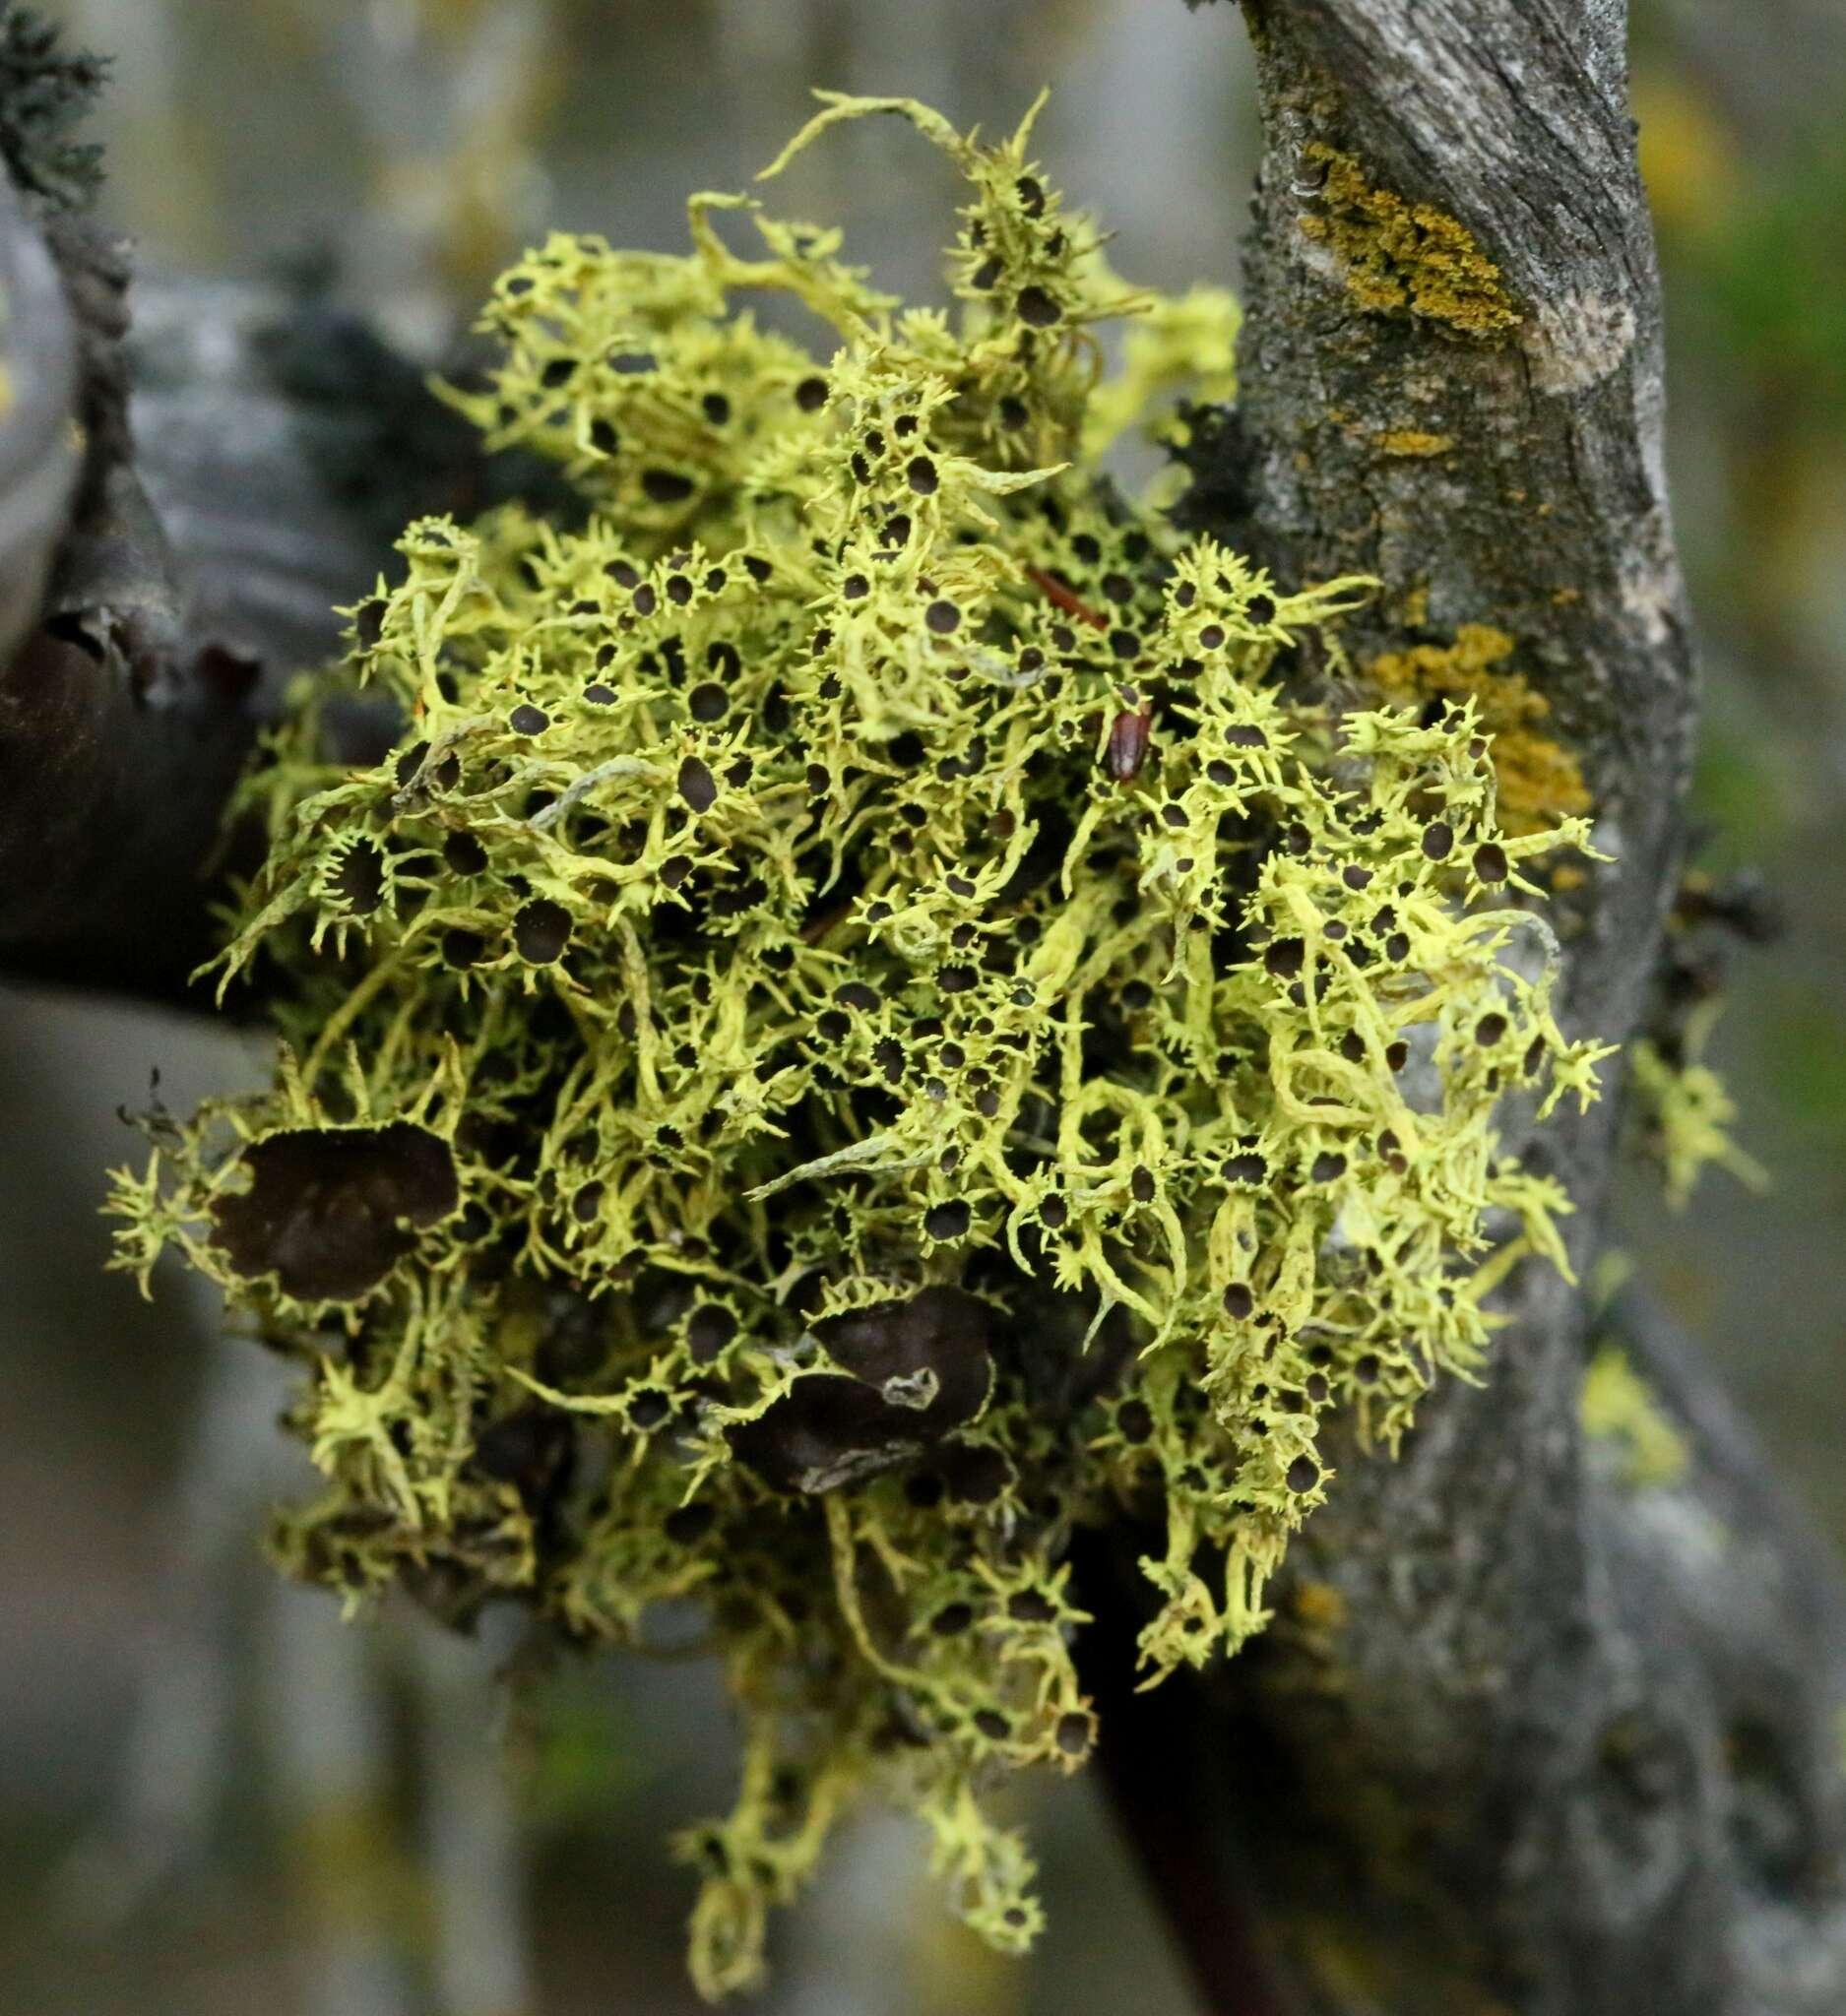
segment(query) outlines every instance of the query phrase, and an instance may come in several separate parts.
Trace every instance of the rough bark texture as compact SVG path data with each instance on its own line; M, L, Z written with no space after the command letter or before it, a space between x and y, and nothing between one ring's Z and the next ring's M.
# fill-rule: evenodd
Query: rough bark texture
M1583 1296L1530 1265L1514 1276L1488 1384L1436 1394L1397 1465L1349 1448L1332 1498L1300 1544L1267 1639L1163 1715L1175 1781L1226 1792L1270 1952L1270 1989L1227 1988L1193 1943L1212 2007L1335 2012L1792 2016L1846 2007L1846 1784L1839 1754L1846 1636L1829 1567L1800 1536L1720 1400L1644 1311L1621 1315L1696 1453L1679 1485L1630 1491L1588 1461L1576 1420L1587 1322ZM1614 0L1249 0L1267 141L1248 250L1239 415L1199 430L1187 517L1262 553L1287 580L1370 571L1388 587L1350 637L1356 660L1481 622L1504 630L1586 774L1610 854L1563 908L1569 1013L1579 1030L1624 1040L1643 1013L1674 885L1694 704L1687 624L1664 489L1659 286L1625 97L1623 7ZM1354 188L1400 198L1461 225L1499 278L1438 284L1392 255L1369 267ZM1617 1101L1550 1131L1542 1150L1572 1192L1578 1271L1595 1256Z

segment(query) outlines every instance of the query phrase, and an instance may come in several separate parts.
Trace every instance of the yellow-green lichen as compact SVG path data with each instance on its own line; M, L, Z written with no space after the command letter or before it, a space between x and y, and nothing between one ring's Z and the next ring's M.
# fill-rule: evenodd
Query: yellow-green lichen
M1413 203L1372 183L1355 158L1319 141L1304 148L1304 158L1321 177L1314 208L1298 221L1303 232L1337 255L1348 290L1363 309L1381 314L1407 314L1432 321L1473 340L1496 340L1522 320L1502 286L1499 270L1461 222L1429 205Z
M1701 1060L1711 1032L1725 1004L1715 997L1692 1011L1671 1056L1655 1040L1637 1040L1628 1048L1629 1071L1641 1143L1662 1171L1668 1204L1676 1211L1684 1210L1706 1167L1720 1167L1753 1190L1767 1187L1768 1172L1735 1141L1732 1131L1739 1109L1719 1074Z
M1579 1417L1585 1437L1613 1448L1623 1481L1636 1489L1673 1484L1684 1476L1689 1460L1686 1439L1663 1412L1650 1386L1633 1368L1623 1350L1608 1344L1597 1351L1585 1371L1579 1398Z
M1114 377L1099 383L1090 397L1078 451L1085 462L1097 463L1124 436L1136 432L1155 446L1182 445L1189 436L1184 421L1161 404L1182 391L1199 403L1230 404L1236 393L1235 344L1241 320L1241 307L1227 288L1199 285L1175 298L1155 297L1130 324L1123 339L1121 368Z
M1490 624L1463 624L1448 645L1423 644L1380 655L1365 664L1364 671L1388 699L1404 705L1472 701L1493 740L1493 761L1497 781L1499 817L1511 834L1531 834L1590 811L1591 801L1576 755L1540 726L1550 716L1550 704L1519 671L1497 669L1513 655L1514 641L1506 632Z
M394 579L355 611L346 674L311 686L240 798L271 838L223 965L265 988L285 1038L274 1089L151 1121L152 1160L117 1180L122 1263L142 1274L176 1248L304 1375L290 1417L326 1485L278 1521L281 1559L357 1601L400 1582L449 1617L511 1597L568 1641L642 1646L696 1613L741 1714L737 1804L679 1844L703 1879L691 1924L694 1979L710 1994L757 1978L767 1910L796 1894L843 1808L872 1791L921 1814L957 1909L994 1944L1017 1951L1041 1922L1024 1841L987 1818L982 1792L1005 1768L1081 1763L1095 1731L1070 1649L1084 1617L1066 1557L1075 1525L1133 1517L1148 1536L1147 1679L1232 1652L1266 1622L1265 1586L1330 1480L1320 1434L1335 1412L1393 1446L1436 1374L1472 1374L1491 1336L1490 1291L1526 1251L1561 1264L1562 1190L1501 1142L1593 1082L1599 1048L1560 1035L1534 862L1585 829L1506 831L1479 703L1341 712L1284 680L1299 640L1343 669L1335 627L1367 583L1291 585L1122 501L1081 455L1100 370L1092 323L1132 306L1026 156L1027 130L984 146L909 101L835 99L796 144L841 118L895 111L949 152L971 185L949 266L959 313L902 309L842 261L838 232L782 222L735 198L696 197L685 259L557 236L497 283L482 325L503 352L486 391L458 398L490 440L551 455L582 492L582 523L554 526L516 507L407 532ZM406 725L384 761L350 768L326 755L322 715L350 680L391 697ZM733 293L793 297L830 332L818 355L754 321ZM747 258L719 235L732 221L763 241Z

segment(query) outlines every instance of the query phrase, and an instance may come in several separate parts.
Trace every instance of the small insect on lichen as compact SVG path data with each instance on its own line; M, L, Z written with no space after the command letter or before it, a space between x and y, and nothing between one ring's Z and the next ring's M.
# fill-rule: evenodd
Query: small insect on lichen
M1111 727L1105 753L1105 762L1110 775L1121 783L1132 782L1138 775L1147 757L1151 726L1151 707L1144 706L1137 711L1124 711L1116 716Z
M279 1527L283 1563L358 1601L401 1580L454 1617L510 1599L568 1640L642 1646L662 1605L700 1606L744 1723L738 1802L681 1844L700 1874L691 1964L709 1994L758 1977L766 1910L795 1896L843 1809L874 1791L923 1817L957 1910L1000 1948L1023 1949L1041 1922L1028 1849L980 1803L1001 1769L1081 1763L1096 1730L1073 1661L1072 1529L1116 1518L1145 1527L1147 1678L1233 1652L1266 1622L1265 1584L1333 1480L1321 1434L1336 1412L1392 1446L1433 1377L1480 1361L1492 1284L1527 1249L1560 1262L1561 1191L1501 1144L1503 1102L1521 1125L1592 1083L1597 1049L1559 1034L1531 862L1583 826L1508 834L1474 705L1342 712L1299 683L1301 664L1345 666L1335 629L1369 583L1283 584L1209 538L1185 542L1100 472L1098 321L1143 311L1026 155L1030 127L985 145L911 101L834 98L791 148L866 112L898 112L950 155L970 186L949 263L959 314L903 309L841 260L838 232L782 222L738 198L695 197L683 259L558 235L497 283L481 325L503 353L486 391L454 396L496 446L520 443L559 462L587 508L567 527L510 505L472 525L412 525L392 580L355 611L345 676L312 681L240 797L272 838L221 968L266 987L285 1041L273 1091L212 1102L118 1183L123 1265L177 1247L304 1373L292 1418L326 1482ZM390 695L406 726L390 757L354 771L324 754L322 707L353 679ZM767 288L831 325L832 349L811 355L732 303Z

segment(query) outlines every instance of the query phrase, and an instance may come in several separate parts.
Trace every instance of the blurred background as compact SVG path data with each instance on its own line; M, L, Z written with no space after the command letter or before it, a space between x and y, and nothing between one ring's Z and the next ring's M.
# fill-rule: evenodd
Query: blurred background
M726 1800L732 1745L712 1677L697 1667L580 1667L548 1681L530 1726L510 1727L491 1675L511 1644L444 1642L407 1615L345 1631L330 1601L280 1586L259 1558L263 1507L297 1483L299 1456L272 1426L282 1396L263 1354L220 1337L211 1297L174 1274L147 1305L104 1263L103 1170L136 1151L115 1109L146 1102L151 1070L173 1106L267 1069L263 1041L179 1016L17 990L0 995L0 1363L14 1418L0 1481L0 2006L45 2016L206 2016L262 2005L279 2016L568 2016L691 2008L680 1954L690 1884L666 1858L665 1834ZM331 259L340 291L419 355L437 354L511 253L554 224L677 251L686 191L741 187L805 115L808 85L921 95L961 122L1008 128L1044 82L1055 88L1037 145L1053 180L1117 230L1116 269L1161 287L1233 279L1257 144L1247 49L1236 12L1134 0L41 0L41 11L116 62L95 133L109 148L104 217L137 238L147 267L256 280ZM1708 868L1758 872L1786 917L1777 941L1737 955L1711 1054L1743 1109L1738 1138L1773 1174L1763 1195L1715 1173L1675 1217L1640 1154L1623 1175L1619 1240L1707 1349L1822 1526L1846 1544L1846 13L1832 0L1636 0L1635 99L1669 292L1672 476L1707 681L1697 798ZM910 1828L873 1817L842 1847L816 1895L779 1928L765 2016L1185 2009L1182 1983L1089 1785L1019 1790L1044 1863L1051 1928L1029 1963L994 1960L942 1912ZM914 297L932 297L953 191L933 151L885 124L843 131L779 185L779 209L847 223L849 250Z

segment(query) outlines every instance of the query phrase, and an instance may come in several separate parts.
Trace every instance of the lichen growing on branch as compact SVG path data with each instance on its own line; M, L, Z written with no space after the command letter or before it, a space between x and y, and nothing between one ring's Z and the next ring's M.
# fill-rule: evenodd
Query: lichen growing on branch
M1687 1018L1687 1025L1670 1050L1654 1040L1636 1040L1628 1050L1635 1130L1644 1153L1658 1166L1669 1206L1683 1212L1707 1167L1721 1167L1751 1190L1768 1187L1768 1170L1737 1143L1732 1131L1740 1111L1722 1077L1701 1059L1724 1001L1719 997L1706 1000Z
M1593 1084L1597 1048L1560 1036L1535 863L1584 828L1508 834L1476 706L1337 712L1304 683L1369 584L1290 585L1125 503L1098 471L1099 321L1140 310L1026 156L1029 128L986 146L909 101L832 99L790 152L840 119L895 111L951 154L970 184L949 265L957 312L901 308L841 260L839 233L783 222L737 198L695 197L684 259L557 236L501 279L483 318L504 358L468 409L493 444L535 447L561 463L588 508L571 530L506 507L472 527L424 520L402 539L400 578L354 611L349 671L403 710L401 744L371 770L323 760L318 680L242 794L271 837L222 967L262 986L285 1037L274 1090L157 1121L149 1167L118 1180L123 1265L178 1248L305 1374L292 1416L327 1483L277 1528L283 1562L358 1600L403 1582L449 1617L512 1597L568 1640L639 1645L698 1614L744 1719L738 1802L681 1844L701 1873L692 1968L710 1994L757 1978L766 1910L796 1893L842 1809L870 1790L922 1815L958 1910L996 1945L1023 1949L1040 1923L1027 1847L981 1803L1005 1769L1080 1763L1096 1734L1070 1650L1084 1619L1065 1556L1078 1523L1133 1519L1147 1535L1146 1681L1234 1651L1266 1621L1265 1584L1331 1480L1320 1436L1336 1411L1391 1446L1436 1374L1472 1375L1490 1336L1489 1292L1523 1252L1560 1264L1559 1185L1522 1166L1501 1135ZM829 332L818 351L783 334L787 301Z
M102 179L101 145L71 138L102 90L108 68L106 61L84 50L66 50L59 29L17 0L0 0L0 159L16 187L54 214L85 211L94 199Z
M1685 1438L1662 1408L1658 1398L1619 1345L1603 1345L1585 1369L1579 1400L1579 1418L1584 1434L1592 1443L1606 1445L1621 1480L1634 1490L1678 1483L1688 1468L1689 1454Z
M1515 651L1512 637L1495 625L1462 623L1450 644L1420 643L1376 656L1363 667L1368 677L1392 702L1423 707L1472 700L1490 739L1497 786L1497 815L1509 833L1521 835L1548 830L1561 820L1590 813L1591 800L1577 756L1566 744L1545 729L1551 706L1522 673L1507 666Z
M1299 220L1303 234L1328 247L1338 259L1349 291L1361 308L1384 315L1410 315L1439 324L1465 340L1501 341L1522 319L1502 284L1500 272L1462 223L1431 205L1412 203L1372 182L1358 159L1317 140L1303 149L1304 172L1314 180L1317 207Z

